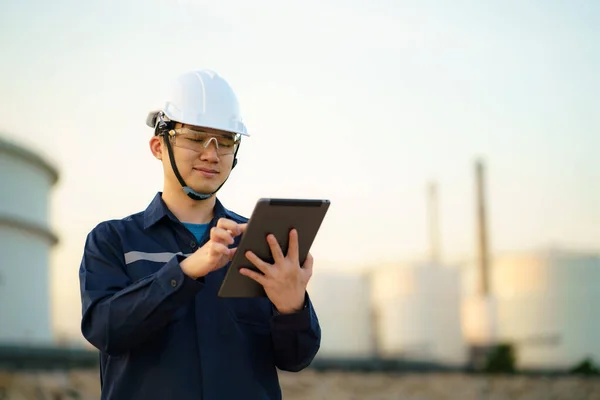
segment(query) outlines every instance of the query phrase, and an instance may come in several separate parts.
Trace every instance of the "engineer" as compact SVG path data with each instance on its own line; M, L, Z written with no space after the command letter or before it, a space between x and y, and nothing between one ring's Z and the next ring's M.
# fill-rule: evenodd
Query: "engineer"
M145 123L155 131L148 143L153 157L161 161L163 169L163 187L144 210L123 218L100 222L87 236L79 272L82 312L81 329L85 338L99 350L101 395L102 400L153 400L282 399L277 370L300 371L311 363L320 346L321 332L318 319L306 289L313 270L313 257L309 255L304 265L299 265L296 232L291 230L289 251L284 255L276 241L268 238L275 261L270 265L249 252L246 256L263 274L244 269L242 273L262 284L268 297L258 298L219 298L217 293L246 225L247 219L227 209L215 196L236 165L242 137L249 136L241 117L237 97L229 84L217 73L206 69L182 74L173 81L161 109L149 113Z

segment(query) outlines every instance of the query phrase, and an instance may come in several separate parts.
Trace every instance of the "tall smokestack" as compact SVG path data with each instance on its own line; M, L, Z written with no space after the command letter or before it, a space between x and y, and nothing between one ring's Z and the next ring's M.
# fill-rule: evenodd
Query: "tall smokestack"
M475 165L476 185L477 220L478 263L480 274L480 294L486 297L489 293L489 263L488 244L487 223L486 210L485 187L484 167L482 160L477 160Z
M429 231L430 247L430 253L431 263L440 264L440 242L439 225L438 202L438 191L436 182L431 182L428 186L427 194L428 200Z

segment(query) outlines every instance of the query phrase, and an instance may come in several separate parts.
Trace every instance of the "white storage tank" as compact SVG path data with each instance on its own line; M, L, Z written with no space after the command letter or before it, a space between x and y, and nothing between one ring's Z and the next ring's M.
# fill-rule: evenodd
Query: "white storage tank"
M481 293L480 268L473 260L466 262L462 270L462 325L464 338L469 345L480 346L486 346L498 341L497 317L498 300L493 292L484 295Z
M596 254L585 254L557 251L548 251L535 254L518 254L499 257L494 261L491 273L493 294L497 300L496 323L499 339L513 342L516 346L519 367L524 368L541 369L570 368L589 356L596 362L600 361L600 320L598 310L600 303L600 257Z
M49 192L58 179L58 172L54 167L36 153L0 137L0 185L1 189L0 208L0 344L50 344L53 340L51 321L49 274L49 253L58 240L49 227Z
M386 266L371 270L371 283L372 302L375 314L375 330L377 338L377 350L380 356L388 358L392 357L404 357L417 360L435 362L453 366L461 366L466 362L467 348L462 334L461 321L461 291L460 270L431 263Z
M317 313L322 329L321 347L316 358L343 358L362 359L372 357L374 350L372 328L372 319L368 281L363 272L328 271L315 267L315 271L309 282L308 291Z

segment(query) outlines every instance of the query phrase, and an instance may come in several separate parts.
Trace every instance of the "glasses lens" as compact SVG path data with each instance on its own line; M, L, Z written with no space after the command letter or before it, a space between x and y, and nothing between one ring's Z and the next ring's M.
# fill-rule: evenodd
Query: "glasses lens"
M208 146L216 146L218 154L225 155L234 153L239 140L236 135L220 134L216 134L185 128L174 129L175 133L173 137L173 145L182 148L184 148L198 152L203 152Z

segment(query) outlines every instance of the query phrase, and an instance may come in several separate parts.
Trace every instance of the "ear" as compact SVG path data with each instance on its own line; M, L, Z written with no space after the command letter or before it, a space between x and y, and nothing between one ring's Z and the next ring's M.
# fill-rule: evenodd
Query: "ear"
M150 139L149 143L150 149L154 157L159 160L162 160L162 141L160 136L154 136Z

